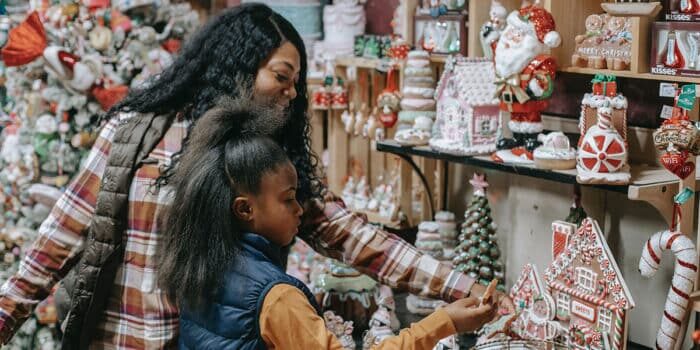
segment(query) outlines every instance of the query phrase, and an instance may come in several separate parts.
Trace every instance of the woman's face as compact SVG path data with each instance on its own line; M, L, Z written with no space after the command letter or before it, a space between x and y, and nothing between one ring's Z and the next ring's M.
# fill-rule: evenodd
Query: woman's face
M296 98L297 94L295 87L299 80L300 66L300 54L294 45L289 42L286 42L278 48L274 50L258 71L255 82L255 96L264 100L270 102L281 109L285 109L289 107L292 100Z

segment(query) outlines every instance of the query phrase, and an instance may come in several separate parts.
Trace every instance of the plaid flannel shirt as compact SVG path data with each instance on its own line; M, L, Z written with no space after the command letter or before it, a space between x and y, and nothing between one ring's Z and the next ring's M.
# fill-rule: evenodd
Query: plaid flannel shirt
M169 165L172 157L181 147L187 132L188 121L178 119L171 126L163 138L136 172L129 192L128 225L125 234L125 253L123 261L117 273L107 307L104 311L91 344L93 349L157 349L177 347L178 322L178 308L156 284L156 268L155 253L159 235L156 219L170 197L167 190L157 188L154 184L164 166ZM95 210L96 199L109 154L112 140L120 120L129 117L124 115L112 120L103 128L82 169L65 191L39 229L39 237L23 259L19 271L0 288L0 342L5 343L30 314L35 306L49 294L52 288L75 264L84 247L86 228ZM348 211L340 199L327 192L322 200L315 200L306 210L304 225L312 225L312 234L302 238L322 254L344 261L389 286L425 296L452 300L464 297L469 293L473 280L428 256L422 255L411 245L368 224L365 218Z

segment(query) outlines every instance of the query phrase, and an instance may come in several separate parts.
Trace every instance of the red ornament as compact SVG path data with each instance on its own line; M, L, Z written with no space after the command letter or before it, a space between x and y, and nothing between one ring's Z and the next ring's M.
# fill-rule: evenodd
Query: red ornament
M31 62L42 55L47 45L46 32L37 12L34 11L19 25L9 31L7 43L0 52L4 61L6 66L20 66Z
M688 151L682 151L680 152L667 152L663 154L660 158L662 164L665 168L671 172L675 173L678 168L682 167L685 163L688 157Z
M393 127L398 120L398 113L400 102L400 95L396 86L396 81L394 77L395 71L392 67L387 74L387 86L379 96L378 96L379 118L385 128Z
M94 97L105 111L109 110L112 106L123 99L128 93L128 87L124 85L111 86L113 87L106 88L99 86L94 87L91 92Z
M163 43L162 46L168 52L173 54L178 52L181 47L181 41L177 39L170 38Z

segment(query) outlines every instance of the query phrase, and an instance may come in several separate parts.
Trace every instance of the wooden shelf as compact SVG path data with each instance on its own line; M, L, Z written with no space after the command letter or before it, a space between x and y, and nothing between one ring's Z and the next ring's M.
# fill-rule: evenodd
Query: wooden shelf
M335 62L336 66L353 66L359 68L376 69L384 64L389 65L388 60L379 59L375 58L369 58L350 56L335 57Z
M377 151L424 157L469 165L532 177L563 183L576 183L576 170L550 170L537 168L533 165L517 165L494 162L489 156L457 156L432 150L429 146L409 147L404 147L392 140L377 142ZM628 185L590 185L590 186L610 191L628 194L631 187L653 186L657 187L666 186L670 189L678 184L678 179L664 168L645 165L632 165L632 182ZM675 194L675 191L663 191Z
M350 56L342 56L335 59L336 66L344 66L342 67L354 66L358 68L375 69L384 67L388 65L390 61L387 59L369 58ZM431 55L429 60L433 63L440 64L444 64L449 56L450 55Z
M626 194L629 200L644 201L655 207L669 225L672 220L672 208L674 195L678 193L679 179L662 167L645 165L633 165L631 167L631 176L632 180L629 185L584 185L608 191ZM404 147L392 140L377 142L377 151L407 156L416 156L468 165L557 182L573 184L577 183L576 177L577 173L576 169L568 170L550 170L537 168L533 165L519 165L494 162L489 156L457 156L435 151L428 146L410 147ZM697 176L695 188L700 188Z
M675 76L646 73L635 73L628 71L618 71L606 69L583 68L577 67L566 67L559 70L563 72L585 74L593 75L598 74L608 74L626 78L650 80L689 83L700 84L700 78L687 77L683 76Z

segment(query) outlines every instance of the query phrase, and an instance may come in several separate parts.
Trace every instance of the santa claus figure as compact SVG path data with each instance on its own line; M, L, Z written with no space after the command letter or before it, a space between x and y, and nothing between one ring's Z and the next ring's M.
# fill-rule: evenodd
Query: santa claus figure
M501 102L500 107L503 112L510 115L509 128L513 134L513 139L502 138L498 145L500 149L520 149L511 153L524 157L541 144L537 141L537 136L542 130L541 113L548 105L548 98L552 95L556 66L555 60L549 53L551 48L557 47L561 41L559 34L555 30L555 23L551 13L536 5L531 5L512 12L507 19L507 24L496 46L494 59L497 78L497 93Z

